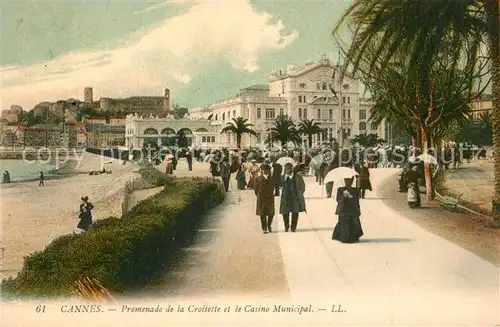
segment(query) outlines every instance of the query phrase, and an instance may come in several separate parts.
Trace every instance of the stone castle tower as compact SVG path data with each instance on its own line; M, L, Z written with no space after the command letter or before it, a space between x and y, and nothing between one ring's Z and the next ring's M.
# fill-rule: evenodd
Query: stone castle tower
M170 112L171 110L171 104L170 91L167 87L165 90L164 99L164 111L166 112Z
M93 103L93 89L90 87L86 87L84 90L84 102L88 104Z

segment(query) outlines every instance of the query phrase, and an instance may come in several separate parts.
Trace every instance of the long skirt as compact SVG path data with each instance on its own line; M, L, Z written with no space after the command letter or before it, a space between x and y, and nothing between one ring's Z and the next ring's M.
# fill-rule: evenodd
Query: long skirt
M246 186L246 180L244 179L238 179L237 182L237 189L242 190L244 190Z
M79 222L77 226L77 228L81 229L85 231L87 231L92 224L92 217L88 215L85 215L81 217Z
M339 215L338 222L333 232L332 239L337 240L343 243L354 243L358 242L360 237L363 236L363 232L359 216Z

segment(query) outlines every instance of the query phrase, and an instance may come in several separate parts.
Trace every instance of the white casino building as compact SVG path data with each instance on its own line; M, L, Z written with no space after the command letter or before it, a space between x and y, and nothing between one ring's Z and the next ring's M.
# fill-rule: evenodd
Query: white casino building
M327 59L322 59L317 62L313 62L297 68L292 65L288 66L286 72L280 71L274 71L270 74L268 85L254 85L240 90L240 94L235 97L223 100L204 107L193 108L188 111L192 119L207 119L212 114L211 125L220 130L235 118L240 116L248 119L257 133L257 137L245 135L242 140L242 147L257 146L262 145L267 137L267 129L272 126L275 119L279 114L289 115L292 119L298 122L305 119L313 119L328 131L327 138L323 140L321 135L316 135L313 140L313 144L319 144L333 137L348 146L353 135L375 133L385 140L389 139L389 131L383 123L379 126L375 126L369 122L371 104L360 97L359 83L346 75L342 81L337 80L340 73L339 68L335 66ZM236 141L234 135L222 135L220 139L220 146L235 147ZM328 88L333 81L332 87L338 92L339 102ZM334 70L336 80L332 81Z

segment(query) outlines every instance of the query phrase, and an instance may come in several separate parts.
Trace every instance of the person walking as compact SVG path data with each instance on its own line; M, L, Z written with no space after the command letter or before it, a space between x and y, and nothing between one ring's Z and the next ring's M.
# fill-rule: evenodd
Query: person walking
M80 211L79 218L80 220L77 226L77 228L87 231L92 225L92 211L94 207L89 201L88 203L89 197L85 196L81 198L82 202L80 205Z
M247 170L248 170L250 177L249 175L249 179L247 187L250 188L254 188L254 183L255 179L258 175L259 169L259 167L258 167L255 159L251 160L251 163Z
M256 215L260 216L261 222L261 226L264 234L272 232L272 223L274 216L275 212L274 189L274 182L271 176L271 167L267 164L262 164L260 168L262 174L256 177L254 181L254 191L257 198L256 205Z
M283 168L280 164L275 161L273 164L272 177L273 180L275 184L274 194L275 196L279 196L280 194L281 180L281 176L283 171Z
M357 178L357 187L360 191L360 196L363 200L365 198L365 194L366 190L372 191L372 186L370 180L370 174L369 169L366 164L363 164L359 165L359 171L355 169L358 174L359 174Z
M193 158L192 154L190 150L186 151L186 158L188 166L189 171L192 171L193 159Z
M240 165L236 173L237 187L238 190L244 190L246 186L246 180L245 171L245 167L242 165Z
M419 170L417 165L414 165L414 166L410 168L406 175L406 180L408 189L409 191L410 187L413 189L412 194L415 194L416 198L415 204L414 207L417 208L421 207L421 200L419 184L419 179L421 175L420 175L418 170Z
M220 173L226 192L227 192L229 188L231 172L230 169L231 169L228 158L226 157L225 157L220 165Z
M44 186L44 180L45 178L43 172L40 172L39 181L39 186Z
M356 243L363 234L360 218L359 190L353 187L353 178L344 179L345 186L338 188L336 200L337 202L337 206L335 214L338 215L338 221L334 229L332 236L332 240L337 240L343 243Z
M284 166L285 174L283 177L282 182L283 187L280 204L280 212L283 216L285 231L288 232L291 228L291 232L295 232L297 227L299 214L301 212L305 212L306 208L304 195L305 189L305 183L301 174L297 172L294 172L292 164L288 163ZM291 216L291 225L290 222L290 214Z

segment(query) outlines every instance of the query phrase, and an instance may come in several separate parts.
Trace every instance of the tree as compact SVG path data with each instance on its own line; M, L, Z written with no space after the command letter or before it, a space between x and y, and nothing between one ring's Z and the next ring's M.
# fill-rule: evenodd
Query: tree
M273 127L267 129L268 136L265 142L271 146L272 146L275 141L280 142L281 146L284 147L290 142L296 145L301 144L302 140L300 134L293 121L289 116L285 115L279 115L275 120Z
M404 49L409 57L409 62L414 74L422 79L420 94L428 96L432 93L432 83L428 76L430 69L444 48L453 53L451 63L457 67L464 62L467 67L469 61L482 57L489 61L493 99L493 136L495 153L500 153L500 25L499 17L500 7L498 0L471 0L453 1L445 0L425 1L403 0L366 0L352 5L334 29L335 35L346 20L354 26L353 41L349 47L346 63L356 70L360 61L367 53L372 39L377 37L381 39L374 53L374 61L381 59L383 68L391 66L390 62L396 51ZM492 205L495 224L500 226L500 156L495 156L495 191ZM488 55L484 56L480 52L486 43ZM419 104L423 108L427 105L421 100ZM429 131L422 130L423 137Z
M302 135L303 135L307 136L308 140L308 144L309 148L312 147L312 141L313 135L317 135L323 133L323 129L321 127L319 123L315 122L314 121L313 119L309 120L310 119L303 119L305 120L301 121L298 127L298 132Z
M379 144L384 142L384 140L378 137L378 135L374 133L369 133L371 134L363 134L355 135L353 138L352 142L355 143L359 143L361 146L366 147L373 147Z
M253 124L248 123L248 119L242 117L232 118L232 122L228 122L226 126L222 129L221 134L228 133L232 133L236 135L236 141L238 150L241 148L241 144L242 136L245 134L251 135L256 137L257 133L252 129Z

